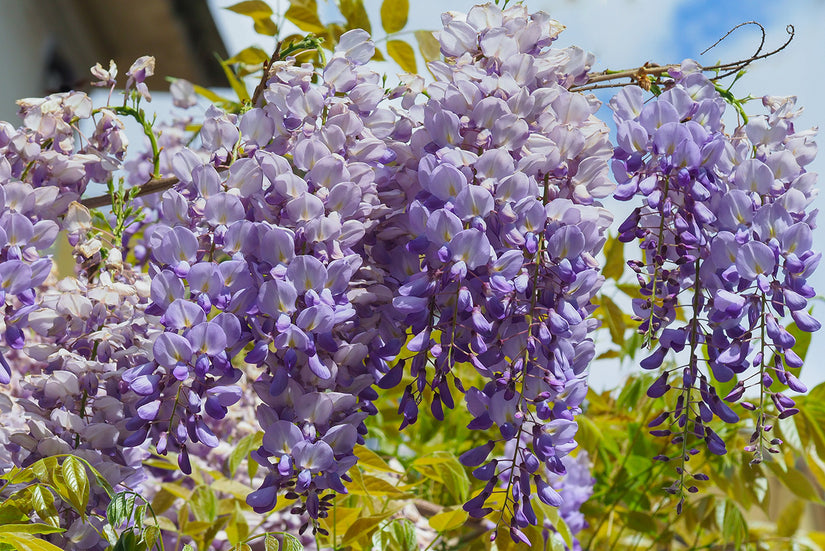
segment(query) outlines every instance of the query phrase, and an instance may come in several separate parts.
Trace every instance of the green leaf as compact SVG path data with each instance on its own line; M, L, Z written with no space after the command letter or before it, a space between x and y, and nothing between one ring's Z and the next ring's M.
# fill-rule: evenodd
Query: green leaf
M220 479L222 480L217 480L210 484L210 488L213 490L229 494L239 499L244 500L253 490L252 488L236 480L228 479Z
M200 485L194 491L190 503L193 512L197 520L210 523L216 520L218 512L218 501L212 489L204 485Z
M283 538L283 542L282 551L304 551L304 548L300 541L294 536L284 533Z
M216 53L216 56L223 69L228 82L240 101L242 102L251 99L245 85L242 80L238 78L231 66L226 60L222 60Z
M339 4L339 8L347 23L346 30L358 29L362 29L370 33L372 32L370 21L362 0L341 0Z
M373 535L372 541L373 543L372 548L375 550L391 549L395 551L418 551L419 547L416 536L416 532L415 525L410 521L406 519L395 519Z
M344 535L342 545L347 546L363 538L371 538L372 534L384 520L393 514L391 511L386 513L372 516L364 516L359 518L351 524ZM287 549L285 544L283 551L292 551L291 549ZM286 543L286 536L284 542Z
M805 503L800 500L795 500L788 505L782 512L777 520L777 536L784 538L790 538L794 536L798 529L805 509Z
M63 551L58 547L31 534L7 532L9 533L0 533L0 544L10 544L15 551Z
M29 520L29 518L17 504L7 501L0 504L0 526L7 524L12 524Z
M559 513L558 508L548 505L536 499L536 504L543 513L545 517L556 530L563 542L568 548L573 549L573 536L567 524ZM563 544L561 549L564 549Z
M144 529L143 534L143 541L145 542L147 549L152 549L152 548L160 538L161 535L160 530L157 526L149 526Z
M240 504L236 499L234 502L234 510L228 523L225 529L229 543L234 546L239 544L249 536L249 527Z
M60 533L65 531L65 529L41 523L32 523L30 524L6 524L0 525L0 533L9 532L31 534L43 534Z
M280 551L280 545L277 539L271 534L267 534L265 538L265 551Z
M186 544L182 549L182 551L195 551L193 547L189 544Z
M425 61L432 61L440 59L441 55L440 48L440 42L434 36L432 31L427 31L419 30L414 32L414 35L418 43L421 54Z
M771 470L788 489L797 496L807 501L821 502L818 494L812 483L803 472L795 468L791 468L786 472L774 462L766 463Z
M325 30L323 23L319 20L317 4L316 0L293 0L285 13L285 17L303 31L318 34L323 34Z
M460 506L446 508L429 519L430 526L435 530L440 533L462 527L468 518L468 513Z
M278 33L278 27L276 23L270 18L263 18L261 19L256 19L254 22L254 30L259 34L267 36L276 36Z
M624 243L620 241L614 236L610 236L605 244L604 249L606 260L602 272L605 278L618 281L621 277L624 271L625 264L624 247Z
M64 459L62 466L62 474L68 490L68 495L69 501L84 518L89 499L90 485L85 467L75 456L69 456Z
M38 484L31 487L31 497L32 507L39 517L47 523L58 528L60 523L57 511L54 505L54 495L44 486Z
M600 316L606 323L610 333L612 341L621 347L624 343L624 335L627 328L624 319L624 314L615 302L606 295L600 296L600 303L604 310Z
M417 64L414 50L407 42L399 40L389 40L386 45L387 51L390 57L398 63L398 64L405 72L414 74L417 73Z
M412 467L423 475L444 485L456 503L463 503L468 497L470 483L464 468L452 452L438 451L430 455L419 458L412 462Z
M380 13L383 29L387 34L391 34L400 31L406 26L409 12L409 0L384 0L381 6Z
M248 65L258 65L268 60L269 56L265 51L260 48L255 46L252 46L240 51L230 58L225 61L228 63L242 63Z
M367 447L360 445L356 445L353 451L358 460L359 467L365 468L373 470L398 474L400 472L389 466L389 465L385 460Z
M225 105L233 103L232 100L223 97L208 89L198 85L193 84L194 89L197 94L202 96L210 101L219 105Z
M725 500L717 509L717 523L721 525L722 529L722 535L726 542L734 544L735 548L740 548L746 537L748 532L747 524L741 512L734 502L730 500ZM721 516L721 523L719 518Z
M237 444L227 460L227 465L230 475L234 477L238 467L243 460L248 456L251 451L261 446L263 436L263 432L259 431L257 433L248 435L240 440Z
M165 483L160 484L162 488L171 493L177 497L184 499L185 501L189 501L192 496L192 490L185 488L180 485L183 480L179 480L175 482Z
M56 486L62 484L62 480L58 479L62 477L62 473L59 469L60 465L57 457L52 456L38 460L29 467L39 481L48 484Z
M270 6L262 0L248 0L223 8L227 10L256 19L268 18L274 14Z
M114 527L118 527L129 520L133 514L135 506L136 495L132 492L120 492L113 497L107 507L106 514L109 524Z

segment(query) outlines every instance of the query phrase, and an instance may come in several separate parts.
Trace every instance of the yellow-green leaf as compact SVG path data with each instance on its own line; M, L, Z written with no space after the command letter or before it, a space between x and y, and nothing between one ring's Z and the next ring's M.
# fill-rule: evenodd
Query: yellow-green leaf
M174 521L164 516L158 516L156 523L154 518L150 517L144 520L144 525L156 526L162 530L172 532L177 532L178 528L174 522Z
M265 51L260 48L255 46L251 46L240 51L230 58L225 61L228 63L243 63L249 65L255 65L260 64L268 60L269 56Z
M274 14L270 6L262 0L246 0L225 8L230 11L256 19L268 18Z
M230 64L215 54L223 69L228 82L237 95L239 102L251 99L244 83L234 72Z
M0 543L5 543L11 545L15 550L22 551L63 551L58 547L44 540L38 538L30 534L11 532L0 534Z
M285 13L285 17L303 31L319 34L324 34L325 28L318 15L317 1L313 0L293 0Z
M389 40L386 45L387 51L391 58L396 61L403 70L408 73L417 73L417 64L414 50L407 42L399 40Z
M265 551L280 551L280 544L278 540L273 536L271 534L267 534L265 538Z
M210 489L230 494L244 501L249 494L254 490L246 485L238 481L230 479L221 479L210 484Z
M465 470L454 454L444 451L438 451L429 455L416 459L411 466L423 475L444 485L455 501L452 503L463 503L468 497L470 483Z
M214 522L217 518L218 502L215 494L211 487L203 485L194 489L190 503L193 512L197 520L210 523Z
M799 497L805 500L810 501L820 502L820 498L808 477L801 471L791 467L788 471L783 471L781 467L777 466L772 462L767 464L785 486L792 492Z
M89 496L90 486L87 473L84 465L75 456L67 456L63 462L62 467L62 474L68 490L68 497L70 502L75 508L84 518Z
M18 504L13 502L16 499L13 499L0 504L0 527L4 524L19 523L28 521L29 517L26 515Z
M387 462L367 447L360 445L356 445L353 451L358 460L359 467L366 468L373 470L394 473L398 473L400 472L389 466Z
M225 530L227 535L227 539L231 545L237 545L246 539L249 535L249 527L240 505L236 500L234 506L234 510Z
M567 547L571 549L573 548L573 536L567 524L559 513L558 508L548 505L536 499L536 503L540 511L543 512L545 517L556 530L558 535L560 535ZM561 549L565 549L563 545Z
M625 264L624 251L624 243L620 241L614 236L610 236L605 244L604 249L606 260L602 272L605 278L617 280L622 276Z
M341 14L345 17L347 24L346 26L347 30L358 29L363 29L370 33L372 32L370 20L368 15L364 7L363 0L342 0L338 3Z
M209 100L214 103L221 104L225 104L232 103L232 100L223 97L208 89L198 85L193 84L194 89L196 93Z
M381 6L380 13L383 29L387 34L391 34L400 31L406 26L409 10L409 0L384 0Z
M163 489L174 495L187 501L191 500L192 494L192 490L183 487L178 483L171 482L173 483L162 483L161 486Z
M147 549L151 550L160 537L160 529L156 526L147 526L143 532L143 540L145 543Z
M170 508L179 497L163 488L162 487L155 495L152 500L152 507L156 514L161 514Z
M805 507L805 503L800 500L795 500L788 505L782 512L777 520L777 536L785 538L791 538L798 530Z
M419 30L414 32L422 57L427 61L439 60L441 56L440 47L440 42L435 37L432 31Z
M32 523L30 524L8 524L0 525L0 533L9 532L31 534L47 534L64 532L65 530L62 528L40 523Z
M442 511L429 519L429 525L435 530L440 533L460 527L465 523L468 517L468 513L460 506L446 508Z
M343 540L342 545L346 546L362 538L369 538L382 522L392 514L392 512L371 516L362 517L358 519L350 525L345 534Z
M612 341L616 344L620 346L624 343L624 336L626 329L626 325L624 319L624 315L622 311L615 302L606 295L602 295L600 299L601 306L605 309L600 314L601 319L605 321L610 333Z
M263 18L261 19L256 19L254 23L254 30L259 34L267 36L276 36L278 33L278 27L274 21L270 18Z
M60 522L57 511L54 505L54 495L46 487L39 485L31 486L31 498L32 506L34 510L42 520L51 525L58 527Z
M333 513L331 510L329 515L321 521L329 532L333 533L341 534L345 533L349 526L353 524L359 516L365 510L361 507L349 507L336 506Z
M722 529L722 535L726 541L734 544L735 548L739 548L747 536L748 531L747 524L739 508L731 500L725 500L725 502L717 508L716 512L717 516L717 523L721 525Z
M283 547L282 551L303 551L304 547L296 537L290 534L284 533L283 536Z
M234 476L237 469L240 464L248 455L251 451L261 446L263 435L263 431L258 431L257 433L248 435L236 443L235 448L227 460L227 465L230 475Z
M364 495L372 497L389 497L393 499L399 499L408 496L408 494L397 488L385 480L371 475L363 475L362 480L363 486L359 487L350 488L350 493L357 495Z

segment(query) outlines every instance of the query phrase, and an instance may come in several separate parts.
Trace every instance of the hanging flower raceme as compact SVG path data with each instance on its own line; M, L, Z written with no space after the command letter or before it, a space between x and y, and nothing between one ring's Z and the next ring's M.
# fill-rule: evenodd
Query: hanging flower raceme
M683 451L678 455L687 461L690 440L703 439L712 453L725 454L725 443L708 424L716 417L731 424L740 418L717 393L713 381L726 382L736 377L738 382L725 401L738 401L749 387L758 386L759 403L742 402L743 407L757 410L756 428L748 449L755 452L754 461L761 461L764 448L770 446L771 416L783 418L795 412L792 399L771 388L774 378L798 393L806 389L788 369L802 367L800 358L793 350L795 339L782 323L783 317L791 317L799 331L816 331L820 324L807 313L807 299L814 295L807 281L821 257L812 251L813 214L805 212L813 197L814 175L803 170L816 153L811 132L794 133L792 124L794 99L765 98L773 114L754 117L728 137L721 122L726 104L709 80L696 70L694 62L685 62L669 89L645 105L641 88L624 88L611 102L618 126L618 142L613 169L619 181L616 196L627 201L639 196L644 201L619 228L622 241L639 240L645 260L631 263L639 278L643 298L634 300L634 311L653 354L641 362L644 369L660 369L670 350L687 357L687 364L666 368L648 391L648 396L659 397L675 386L679 393L676 408L657 417L650 426L670 425L653 431L657 436L669 436ZM686 489L684 465L672 490L677 494ZM677 323L675 312L677 308L688 308L687 322ZM766 397L771 396L778 413L768 413Z
M412 106L413 83L395 92L409 102L413 128L409 141L413 157L395 177L382 185L386 192L402 192L407 204L379 227L380 253L373 256L396 283L395 314L409 329L410 373L415 380L407 386L399 408L404 425L417 421L420 404L427 399L432 415L442 420L445 408L456 407L455 392L466 391L454 369L457 364L470 363L489 381L483 388L467 388L467 407L475 418L469 428L493 432L490 442L463 454L461 460L488 486L464 507L473 517L484 517L496 507L515 541L525 541L521 528L538 522L531 505L534 496L556 507L561 503L537 469L543 462L551 472L564 473L563 457L576 447L574 417L587 391L586 374L595 349L588 335L597 325L591 318L592 298L602 282L595 259L612 216L595 202L613 190L606 171L610 153L605 126L592 115L599 106L594 99L567 91L566 87L583 81L592 59L576 49L549 49L562 27L543 13L529 14L522 6L505 10L489 5L472 9L466 16L451 12L440 35L442 50L449 60L430 64L437 81L427 87L428 101ZM399 361L378 384L384 389L397 385L407 364ZM497 444L516 443L506 457L487 461Z

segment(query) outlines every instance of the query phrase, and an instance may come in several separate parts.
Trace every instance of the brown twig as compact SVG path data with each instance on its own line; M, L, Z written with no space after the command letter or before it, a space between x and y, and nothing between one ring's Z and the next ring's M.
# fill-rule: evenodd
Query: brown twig
M254 107L258 107L258 103L265 89L270 76L270 70L273 64L280 59L280 51L282 42L279 41L270 59L264 62L263 69L263 74L255 90L251 99L251 105Z
M649 86L647 77L652 76L657 79L652 83L657 83L660 78L671 69L679 67L679 63L661 66L649 63L641 67L614 72L603 72L593 74L584 85L571 87L569 91L581 91L626 86L632 84L644 86ZM761 53L766 39L766 31L762 25L754 21L748 21L734 27L712 45L702 52L702 55L717 45L738 28L752 24L759 26L762 36L760 43L754 54L745 59L727 63L722 63L709 66L699 66L701 71L725 71L714 76L709 80L716 81L737 73L745 68L755 61L772 56L785 49L794 40L795 32L793 25L786 25L787 39L780 47L765 53ZM611 81L619 80L629 78L631 82L615 83ZM611 82L611 84L598 84L596 83Z
M139 186L140 190L136 194L137 197L164 191L171 188L180 181L177 177L168 177L166 178L152 178L145 183ZM82 205L90 209L111 205L112 201L111 195L105 195L84 199L80 201Z

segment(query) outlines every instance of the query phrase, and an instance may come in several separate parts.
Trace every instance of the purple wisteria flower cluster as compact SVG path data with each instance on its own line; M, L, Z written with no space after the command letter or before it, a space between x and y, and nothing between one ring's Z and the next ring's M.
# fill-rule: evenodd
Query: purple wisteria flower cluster
M250 454L262 469L246 502L258 513L269 513L284 496L304 526L318 532L336 494L345 492L380 391L404 386L398 408L403 428L416 422L423 408L440 421L455 407L466 407L479 438L459 458L485 486L463 505L470 517L494 519L493 539L505 528L514 542L530 543L523 529L543 524L535 505L558 507L573 534L586 526L579 507L593 493L587 454L573 454L594 346L596 298L603 281L598 259L613 217L600 201L609 196L644 201L619 228L622 241L640 240L645 259L632 263L643 295L632 304L652 352L641 367L663 371L647 393L655 398L676 387L677 405L650 424L681 448L680 478L670 491L690 491L685 463L701 438L713 453L725 453L725 443L709 425L714 417L734 423L739 417L728 405L753 385L759 388L755 430L750 447L758 461L775 446L768 397L782 418L795 413L793 400L777 386L806 390L790 370L801 365L787 317L803 332L819 329L807 306L814 293L807 280L821 257L812 251L814 176L804 170L816 153L811 133L794 130L794 99L764 98L770 112L724 134L725 101L692 61L673 71L674 85L648 103L641 88L627 86L611 102L618 129L618 146L611 144L596 98L569 89L587 82L593 56L576 47L552 47L563 27L546 14L488 4L445 16L438 37L444 59L428 64L435 81L405 74L399 87L385 90L382 76L368 67L376 48L363 29L345 32L323 68L288 57L267 64L262 90L236 114L209 105L201 119L180 118L157 135L139 105L152 99L144 79L154 73L154 58L142 56L129 69L123 106L94 107L88 96L76 92L20 101L22 127L0 122L0 293L4 308L0 377L14 399L0 409L0 467L24 466L58 453L80 455L117 486L152 485L162 478L141 464L150 453L174 456L182 473L225 454L241 419L247 433L262 431L262 445ZM66 541L82 549L105 549L99 528L66 507ZM151 140L152 152L126 159L123 117L135 117ZM73 252L75 274L59 278L48 252L62 230ZM103 216L77 202L91 182L108 185L113 211ZM172 181L170 190L140 198L115 183L121 169L132 185ZM194 88L179 80L171 89L177 106L192 107ZM117 68L93 67L96 85L115 91ZM670 351L688 358L679 368L664 363ZM720 398L715 385L736 379L732 393ZM89 507L105 510L105 495L97 490ZM688 308L687 322L677 321L677 308ZM198 122L196 141L184 129Z
M613 168L618 181L617 199L643 201L619 228L622 241L639 240L645 260L630 263L638 275L642 297L634 300L634 311L653 353L640 363L644 369L663 369L647 394L657 398L673 388L679 394L674 411L665 411L651 423L654 435L670 437L681 450L680 480L670 489L675 493L693 489L686 485L684 464L695 451L689 441L704 440L711 453L724 454L727 446L709 424L715 417L732 424L740 418L725 402L738 402L749 388L757 386L758 402L741 401L742 406L756 412L755 429L747 450L754 452L754 462L762 461L765 450L775 453L779 441L769 435L775 419L795 414L794 401L781 388L803 393L807 389L790 370L803 364L794 347L796 340L782 320L791 319L799 331L814 332L821 326L808 312L808 300L816 295L807 281L822 257L811 249L816 212L808 209L816 194L815 175L804 170L817 153L812 131L795 131L795 98L764 97L769 112L742 123L730 136L724 132L723 118L727 105L713 84L689 60L673 73L674 85L646 104L640 88L624 88L611 102L619 133ZM718 396L715 384L734 380L738 381L728 396ZM669 352L681 353L687 361L681 365L664 363ZM677 321L676 308L686 308L685 322ZM768 412L768 397L775 407L776 415Z
M4 302L3 334L6 346L0 353L0 382L11 385L13 403L3 411L0 429L3 445L2 468L24 467L44 458L71 453L86 460L113 484L136 485L144 479L142 462L148 455L147 450L125 445L127 419L134 413L128 389L121 380L123 370L147 359L144 353L153 338L152 324L144 317L150 290L150 277L123 262L122 253L111 237L94 230L90 211L76 202L89 184L110 182L125 156L127 143L122 122L110 108L94 109L90 98L80 91L18 101L23 125L18 128L0 122L0 196L3 210L0 216L0 271L3 275L1 296ZM81 549L100 548L102 520L87 518L67 506L60 513L67 529L60 540ZM78 264L77 275L59 279L47 254L61 231L65 232ZM88 507L105 510L109 498L102 488L94 486ZM92 126L92 134L87 138L80 129Z
M505 10L490 5L473 8L467 15L445 14L439 39L447 61L430 64L437 80L427 88L428 101L410 106L409 114L419 125L409 139L413 161L395 177L402 187L404 212L390 218L378 231L390 270L399 287L392 303L409 331L409 372L415 380L407 386L399 408L406 424L416 422L420 403L426 399L435 418L443 418L443 407L455 408L454 392L465 390L453 367L468 362L489 382L466 390L467 407L475 418L469 428L484 431L495 428L492 440L463 454L461 461L488 485L464 507L473 517L484 517L496 508L515 541L527 541L520 528L538 523L531 501L536 497L555 507L562 502L538 469L544 463L552 473L564 473L563 457L576 447L574 418L587 392L587 368L596 351L588 334L595 329L592 300L602 281L595 255L601 250L612 216L595 201L612 192L607 163L611 155L606 126L593 115L599 105L593 98L570 92L565 88L584 80L592 59L577 48L555 49L550 47L562 27L543 13L530 15L523 6ZM399 362L378 384L385 389L398 384L406 366ZM487 461L495 446L516 441L507 457Z

